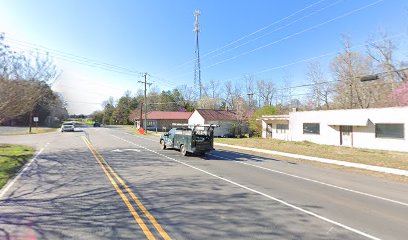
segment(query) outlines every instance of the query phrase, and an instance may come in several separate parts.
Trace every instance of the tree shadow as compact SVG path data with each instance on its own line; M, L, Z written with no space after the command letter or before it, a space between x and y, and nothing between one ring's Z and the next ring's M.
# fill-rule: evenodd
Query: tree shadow
M210 152L207 157L203 159L210 160L233 161L251 161L260 162L269 161L282 162L282 160L275 159L275 158L259 156L245 153L241 153L233 151L225 150L221 149L217 149L215 150ZM293 163L291 164L295 164L297 163Z
M337 231L333 231L328 236L327 231L334 225L324 223L309 215L300 212L282 204L241 188L234 186L229 183L199 172L163 158L151 152L142 155L133 152L115 153L106 148L101 154L110 160L111 166L117 171L121 178L126 180L131 188L149 210L175 239L326 239L330 238L341 239L350 239L350 233L336 227ZM321 209L323 207L309 204L304 206L305 209Z
M121 239L135 239L135 234L143 238L143 234L135 223L128 209L92 157L89 152L77 149L73 157L73 152L61 151L50 154L43 154L31 164L29 170L23 173L19 179L0 201L0 239L31 239L33 235L38 239Z
M150 212L172 237L178 239L323 239L332 238L341 239L350 238L349 233L341 230L328 233L326 228L333 227L326 223L323 228L321 221L283 205L242 189L220 180L170 161L153 153L138 154L134 152L112 153L110 148L100 152L117 173L127 184ZM145 238L126 206L89 152L79 148L62 149L40 156L21 177L0 202L0 239L26 239L32 236L42 239L139 239ZM143 216L150 229L154 229ZM319 208L319 206L307 206L311 208ZM138 214L143 215L141 211L137 209Z

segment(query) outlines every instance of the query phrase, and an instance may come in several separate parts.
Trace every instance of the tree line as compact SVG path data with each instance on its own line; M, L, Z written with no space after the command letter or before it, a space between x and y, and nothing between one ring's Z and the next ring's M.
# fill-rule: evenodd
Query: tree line
M38 53L33 52L25 53L18 53L12 50L5 42L5 38L4 34L0 34L0 125L27 125L31 123L34 116L39 118L38 124L50 126L58 125L60 121L68 117L66 106L62 96L52 90L50 84L58 78L58 72L56 66L48 55L42 56Z
M279 87L276 80L256 79L255 75L248 74L243 76L240 82L211 80L202 87L203 96L198 98L198 86L181 85L167 91L162 91L157 87L150 88L147 97L148 111L192 111L197 108L231 110L236 112L238 120L246 119L248 111L254 113L250 120L253 131L260 133L260 125L254 120L262 114L287 114L293 107L302 110L318 110L408 106L408 71L406 62L397 58L398 48L398 43L386 34L382 33L379 40L367 40L364 49L359 51L353 46L350 37L342 36L343 49L334 56L327 67L317 61L309 62L304 76L308 83L303 86L302 94L291 84L290 77L283 79ZM132 111L140 111L144 101L143 91L139 90L135 95L128 91L116 101L112 97L103 103L103 110L93 113L91 117L96 120L108 124L130 124L129 116ZM376 74L377 80L368 82L362 82L361 77Z

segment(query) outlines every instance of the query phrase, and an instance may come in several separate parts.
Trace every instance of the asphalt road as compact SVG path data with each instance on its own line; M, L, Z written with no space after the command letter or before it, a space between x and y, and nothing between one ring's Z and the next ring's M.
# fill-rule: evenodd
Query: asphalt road
M0 192L0 239L180 239L406 239L408 235L408 184L400 183L373 177L305 164L296 161L292 162L222 150L213 151L204 158L194 157L182 157L179 152L172 150L160 150L157 138L132 136L118 129L88 128L83 132L42 134L26 136L0 136L0 142L27 144L37 147L39 154L5 191Z

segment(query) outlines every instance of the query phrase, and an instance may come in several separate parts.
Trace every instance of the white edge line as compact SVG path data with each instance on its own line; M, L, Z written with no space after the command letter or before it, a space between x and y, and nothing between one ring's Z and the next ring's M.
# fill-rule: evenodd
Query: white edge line
M29 167L32 163L33 161L37 159L38 156L42 153L45 148L41 148L31 160L26 164L25 165L23 169L9 182L6 185L1 191L0 194L0 199L1 201L3 197L7 192L21 176Z
M273 200L291 208L312 216L340 227L350 231L368 238L376 240L380 240L380 238L375 237L366 233L343 224L322 216L308 210L301 208L269 195L254 189L245 186L223 177L214 174L199 168L183 162L167 156L137 144L129 141L125 139L112 135L114 137L147 150L163 157L176 162L204 173L242 188L254 193L256 193L269 199Z
M391 168L377 166L358 163L347 162L338 160L328 159L317 157L307 156L295 154L281 152L269 150L244 147L226 144L218 143L214 143L214 145L222 146L232 148L239 149L256 152L269 154L283 156L292 158L319 162L343 166L356 168L369 170L379 172L404 176L408 176L408 171L406 170Z
M296 178L308 181L327 186L346 191L366 196L398 204L405 206L408 206L408 203L406 203L399 201L383 197L382 197L367 193L342 187L331 184L326 183L311 179L287 173L276 170L271 169L260 166L257 166L252 164L239 161L237 161L230 159L217 155L211 154L207 154L210 155L234 161L238 163L247 165L265 170L277 173ZM152 141L154 141L154 140L138 136L135 136L135 137L144 139ZM244 155L246 154L238 153L234 153L240 155ZM128 134L132 136L134 135L130 134Z
M303 180L308 181L319 184L338 189L358 194L378 199L398 204L405 206L408 206L408 203L406 203L382 197L367 193L338 186L332 184L326 183L311 179L299 176L293 174L287 173L272 169L260 166L259 166L245 162L238 161L221 156L212 154L208 154L209 156L213 156L233 161L237 163L238 163L250 166L268 171L269 171L280 174Z

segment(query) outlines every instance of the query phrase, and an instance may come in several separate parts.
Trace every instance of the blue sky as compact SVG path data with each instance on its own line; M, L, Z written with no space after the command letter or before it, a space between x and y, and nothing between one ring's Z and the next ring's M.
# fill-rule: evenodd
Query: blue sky
M407 39L408 21L408 2L403 0L320 0L290 1L284 0L246 1L242 0L230 1L194 1L190 0L174 1L119 1L95 0L83 1L77 0L63 1L41 0L2 0L0 4L0 32L5 32L6 38L10 38L9 44L20 50L28 51L33 45L23 45L15 40L32 43L49 48L142 72L146 72L159 77L150 79L161 89L168 89L183 84L193 85L193 60L195 43L193 31L194 18L193 13L196 9L201 11L200 51L202 56L202 76L204 84L210 80L223 81L230 80L242 83L242 75L255 73L255 79L272 79L278 87L283 85L283 79L288 79L291 85L306 83L305 74L307 62L303 60L341 49L341 34L348 34L355 45L363 44L369 37L376 38L378 31L385 31L391 35L399 35L394 40L402 41ZM54 59L62 73L52 88L63 93L68 102L70 113L89 113L101 107L99 103L110 96L118 98L128 89L135 92L141 87L137 82L142 77L122 74L63 60L54 54ZM208 55L204 55L273 23L275 24L226 48ZM326 68L334 55L318 58ZM285 20L295 12L299 13ZM299 63L281 67L299 61ZM407 48L401 44L402 50ZM258 73L266 69L272 70ZM246 43L240 47L235 46Z

